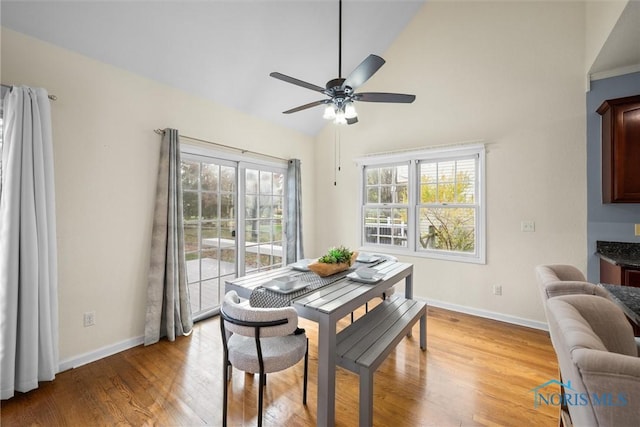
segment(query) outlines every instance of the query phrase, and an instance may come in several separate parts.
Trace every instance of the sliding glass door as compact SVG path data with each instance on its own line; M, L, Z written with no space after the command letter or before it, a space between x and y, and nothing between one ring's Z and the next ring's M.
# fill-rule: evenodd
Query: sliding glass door
M286 166L264 165L191 153L183 149L181 169L183 192L183 203L186 265L192 312L196 320L218 311L223 295L225 281L248 273L276 268L283 265L284 243L283 222L285 218L284 202L286 175Z

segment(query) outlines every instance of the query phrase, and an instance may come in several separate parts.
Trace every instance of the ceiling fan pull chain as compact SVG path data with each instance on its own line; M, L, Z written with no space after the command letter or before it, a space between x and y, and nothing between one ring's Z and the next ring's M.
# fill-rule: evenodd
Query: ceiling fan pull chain
M337 173L340 169L339 162L339 152L338 154L340 140L340 136L339 127L334 127L334 186L337 186Z

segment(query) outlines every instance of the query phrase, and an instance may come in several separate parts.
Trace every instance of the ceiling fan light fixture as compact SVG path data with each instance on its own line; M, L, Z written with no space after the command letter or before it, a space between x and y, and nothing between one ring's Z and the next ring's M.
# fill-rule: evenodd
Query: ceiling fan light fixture
M357 112L355 106L352 102L348 102L345 106L344 110L344 114L346 119L352 119L357 118Z
M327 95L329 99L315 101L284 111L283 114L289 114L326 104L323 115L323 119L333 120L335 124L353 124L358 123L358 116L354 105L355 101L386 103L412 103L415 99L415 95L393 93L375 92L356 93L357 89L372 77L386 61L377 55L371 54L354 69L346 78L342 78L342 0L339 0L338 33L338 77L328 81L324 87L310 83L273 71L270 76L288 83Z
M325 107L323 115L323 118L327 120L335 120L336 118L336 113L335 108L334 106L330 104Z

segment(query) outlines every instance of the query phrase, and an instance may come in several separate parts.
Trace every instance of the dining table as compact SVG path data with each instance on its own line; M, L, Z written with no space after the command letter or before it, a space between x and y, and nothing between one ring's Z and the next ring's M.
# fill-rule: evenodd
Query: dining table
M248 299L252 306L265 307L293 306L300 317L316 322L318 325L317 426L333 426L335 422L336 352L336 338L338 321L372 300L390 292L390 288L404 279L404 296L408 299L413 299L413 264L400 262L393 256L373 254L355 262L348 270L326 277L321 277L306 268L306 263L295 263L279 268L255 273L226 281L225 292L235 290L241 298ZM279 291L273 287L274 280L287 276L296 278L299 284L293 290ZM364 266L376 269L377 273L373 279L363 279L355 274L355 270Z

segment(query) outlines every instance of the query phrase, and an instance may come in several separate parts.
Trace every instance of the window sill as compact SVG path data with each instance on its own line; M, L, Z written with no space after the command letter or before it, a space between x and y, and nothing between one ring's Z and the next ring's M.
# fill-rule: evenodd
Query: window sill
M359 252L365 252L389 254L400 256L405 256L423 258L447 261L469 263L486 265L486 261L483 256L463 255L458 255L421 251L413 251L407 248L398 248L391 246L363 246L359 248Z

